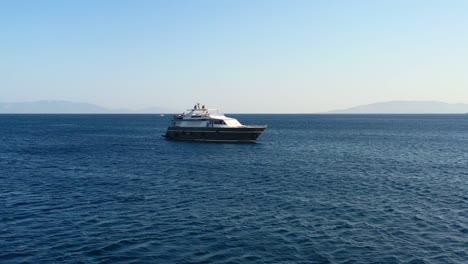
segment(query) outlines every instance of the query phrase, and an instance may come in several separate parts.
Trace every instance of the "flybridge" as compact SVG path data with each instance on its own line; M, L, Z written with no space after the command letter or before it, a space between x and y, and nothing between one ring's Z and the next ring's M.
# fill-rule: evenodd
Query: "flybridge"
M180 115L178 115L179 119L188 119L195 118L197 119L205 117L207 118L228 119L222 114L220 114L218 109L209 109L205 107L206 106L199 103L196 103L192 109L187 109L188 113L185 113L185 112Z
M185 111L189 111L189 114L204 115L213 114L214 111L216 111L216 114L220 114L219 113L218 109L209 109L205 107L206 106L199 103L196 103L192 109L188 109Z

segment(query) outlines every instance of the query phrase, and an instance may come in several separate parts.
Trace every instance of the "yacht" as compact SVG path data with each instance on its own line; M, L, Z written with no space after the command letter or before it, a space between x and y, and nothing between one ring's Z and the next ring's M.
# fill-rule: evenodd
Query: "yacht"
M167 129L165 136L167 139L176 140L201 141L222 142L245 142L254 143L267 126L250 126L242 125L237 119L231 118L219 113L218 109L209 109L197 102L194 107L179 115L174 115L170 125Z

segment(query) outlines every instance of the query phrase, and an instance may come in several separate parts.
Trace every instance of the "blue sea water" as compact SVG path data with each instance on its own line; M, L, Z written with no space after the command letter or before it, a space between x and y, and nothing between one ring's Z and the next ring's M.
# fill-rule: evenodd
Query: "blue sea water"
M168 141L161 137L169 123L170 116L148 115L0 115L0 262L5 263L234 263L468 263L468 115L235 115L243 124L268 124L268 128L255 144L196 143Z

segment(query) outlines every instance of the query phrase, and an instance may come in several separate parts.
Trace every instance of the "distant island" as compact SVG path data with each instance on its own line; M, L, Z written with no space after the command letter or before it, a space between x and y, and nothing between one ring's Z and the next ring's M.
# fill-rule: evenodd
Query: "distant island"
M341 110L337 110L326 112L332 114L455 114L468 113L468 104L464 104L460 103L456 104L451 104L443 102L435 101L391 101L387 102L382 102L365 105L358 106L346 109Z
M168 109L155 107L151 108L145 108L137 110L121 109L109 109L98 105L87 103L52 100L42 100L40 101L9 103L0 103L0 113L7 114L7 113L30 114L28 113L35 114L101 114L124 113L170 113L175 112Z

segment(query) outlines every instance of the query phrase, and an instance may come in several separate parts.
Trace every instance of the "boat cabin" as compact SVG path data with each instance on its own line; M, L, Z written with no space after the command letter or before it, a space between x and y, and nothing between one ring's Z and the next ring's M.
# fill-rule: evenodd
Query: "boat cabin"
M175 115L172 122L172 126L179 127L211 127L215 128L232 127L244 127L237 119L227 117L223 114L220 114L217 109L208 109L203 105L197 103L193 109L188 109L189 113L184 113L180 115Z

